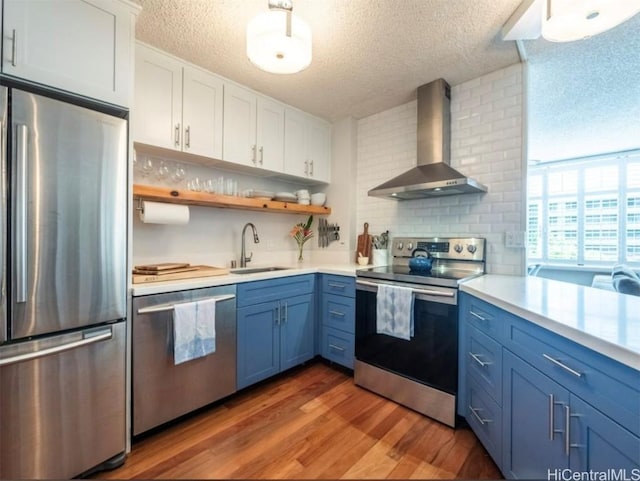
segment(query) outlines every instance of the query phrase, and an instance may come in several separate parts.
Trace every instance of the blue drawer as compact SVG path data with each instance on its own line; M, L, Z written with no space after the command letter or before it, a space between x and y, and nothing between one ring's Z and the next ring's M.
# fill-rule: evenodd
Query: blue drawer
M464 410L466 419L476 435L498 466L502 465L502 410L490 396L480 386L474 379L469 379L467 387L467 404Z
M465 293L461 293L460 298L460 317L461 321L466 322L480 330L501 344L504 337L505 323L510 315L499 308L477 298Z
M472 326L467 325L467 339L465 345L466 352L465 352L467 371L470 377L474 377L476 382L482 386L498 405L501 405L502 399L502 346L481 331Z
M349 368L353 370L354 362L354 345L355 341L354 334L348 333L325 326L323 326L322 335L322 355L324 358Z
M507 337L504 346L552 379L583 399L600 411L625 427L637 436L640 435L640 372L578 344L562 336L551 332L528 321L513 316L506 329Z
M322 317L322 323L330 327L338 329L350 333L355 333L355 298L340 296L332 294L323 294Z
M322 289L323 293L340 295L355 298L355 278L353 277L325 274L322 277Z
M237 284L237 306L238 308L281 299L288 297L312 293L314 291L315 279L315 274L313 274L285 277L260 281L256 281Z

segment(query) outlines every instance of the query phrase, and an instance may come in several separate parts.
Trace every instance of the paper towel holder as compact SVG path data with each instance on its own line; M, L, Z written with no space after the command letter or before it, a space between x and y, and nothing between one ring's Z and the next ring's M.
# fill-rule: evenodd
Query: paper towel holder
M143 212L144 211L143 204L143 199L140 197L138 197L137 200L138 200L138 204L135 208L135 210Z

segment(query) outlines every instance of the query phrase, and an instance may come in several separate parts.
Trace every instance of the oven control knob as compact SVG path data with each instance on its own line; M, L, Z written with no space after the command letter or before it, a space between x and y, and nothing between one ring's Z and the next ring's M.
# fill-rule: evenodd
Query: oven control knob
M403 242L398 242L397 244L397 248L398 250L402 250L403 248Z
M455 244L454 247L455 252L460 253L463 251L463 246L460 244Z
M411 243L408 243L407 248L407 250L411 250L409 251L413 250L413 243L409 242Z
M475 253L477 249L475 245L470 244L470 245L467 246L467 251L472 254L474 254Z

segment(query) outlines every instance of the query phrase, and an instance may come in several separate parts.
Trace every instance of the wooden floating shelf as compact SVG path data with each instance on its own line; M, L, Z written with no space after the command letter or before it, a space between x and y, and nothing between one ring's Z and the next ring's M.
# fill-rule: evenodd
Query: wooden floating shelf
M158 186L133 184L133 196L140 199L163 202L224 208L298 214L331 215L331 207L307 205L255 198L240 197L192 191Z

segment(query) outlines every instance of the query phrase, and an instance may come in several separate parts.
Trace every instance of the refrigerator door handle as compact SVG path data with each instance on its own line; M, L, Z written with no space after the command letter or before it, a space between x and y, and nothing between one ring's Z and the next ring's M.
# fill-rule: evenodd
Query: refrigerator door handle
M99 342L112 339L113 335L112 327L107 329L95 332L82 339L44 349L42 350L18 355L2 359L0 359L0 367L41 358L47 356L78 348L80 347Z
M22 303L26 302L27 296L27 184L28 130L26 125L16 125L16 196L15 200L16 210L15 224L16 228L15 238L16 244L15 248L16 258L16 303Z

